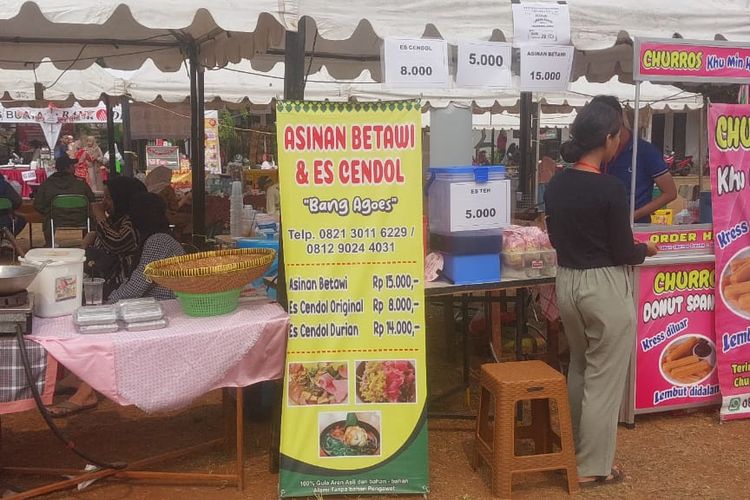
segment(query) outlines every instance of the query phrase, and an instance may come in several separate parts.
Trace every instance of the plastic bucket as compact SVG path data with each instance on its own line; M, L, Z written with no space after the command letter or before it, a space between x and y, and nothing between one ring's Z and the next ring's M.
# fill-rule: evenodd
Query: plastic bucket
M34 315L41 317L56 317L72 314L82 303L83 264L85 260L85 253L84 249L68 248L39 248L29 250L23 258L18 258L21 262L39 266L46 262L46 266L37 276L28 288L34 295Z
M252 282L252 286L257 289L258 289L264 286L263 277L270 277L274 276L278 273L279 249L279 239L239 238L236 244L237 248L256 248L271 249L275 250L276 255L273 261L264 276Z

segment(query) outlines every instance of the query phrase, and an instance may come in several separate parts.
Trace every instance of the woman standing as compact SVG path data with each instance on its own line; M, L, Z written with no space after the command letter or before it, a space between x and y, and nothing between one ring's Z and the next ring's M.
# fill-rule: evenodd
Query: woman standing
M618 414L635 337L636 320L629 267L642 263L646 256L656 255L655 246L635 243L629 221L629 210L625 189L617 178L601 174L601 166L611 160L618 150L622 120L615 110L600 102L591 102L580 111L571 127L571 140L562 145L561 154L566 161L575 165L551 178L544 196L550 239L556 250L559 264L556 285L558 304L570 350L568 385L579 478L582 486L606 484L621 481L625 475L614 463Z

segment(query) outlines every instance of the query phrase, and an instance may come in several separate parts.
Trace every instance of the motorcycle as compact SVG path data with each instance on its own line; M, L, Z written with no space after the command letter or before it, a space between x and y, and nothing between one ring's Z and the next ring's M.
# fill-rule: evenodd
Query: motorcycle
M689 176L694 167L693 158L692 154L684 157L685 158L677 158L674 150L664 154L663 158L670 172L674 176Z

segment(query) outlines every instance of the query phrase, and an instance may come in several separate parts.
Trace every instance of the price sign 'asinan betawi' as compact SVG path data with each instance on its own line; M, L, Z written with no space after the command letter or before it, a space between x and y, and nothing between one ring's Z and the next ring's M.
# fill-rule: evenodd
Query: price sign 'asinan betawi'
M521 91L551 91L564 90L568 88L574 51L573 46L528 46L521 47L520 82Z

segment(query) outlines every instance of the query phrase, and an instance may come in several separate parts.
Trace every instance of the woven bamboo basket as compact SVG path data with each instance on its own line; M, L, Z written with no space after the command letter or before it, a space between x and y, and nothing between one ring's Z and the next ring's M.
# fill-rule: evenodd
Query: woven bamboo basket
M196 253L155 261L146 266L144 273L148 279L173 291L192 294L207 294L243 288L252 281L263 276L275 258L275 251L271 249L250 248L213 251Z

